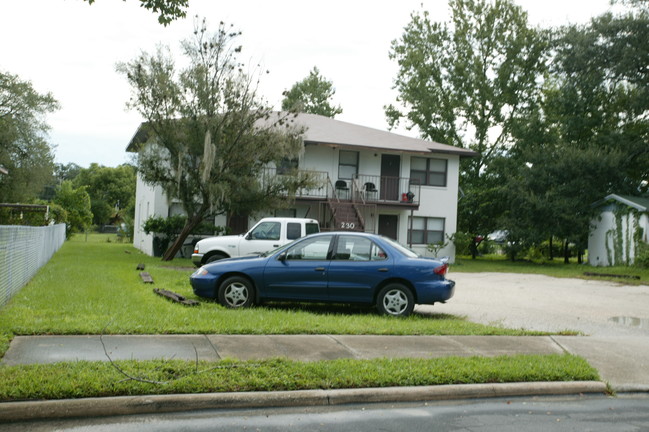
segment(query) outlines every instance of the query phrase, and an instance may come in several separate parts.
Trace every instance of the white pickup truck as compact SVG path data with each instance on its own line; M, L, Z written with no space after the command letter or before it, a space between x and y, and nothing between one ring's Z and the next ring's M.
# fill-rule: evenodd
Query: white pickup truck
M192 261L197 267L220 259L265 253L306 235L319 232L319 225L317 220L301 218L280 218L272 217L262 219L249 231L245 234L241 235L217 236L203 239L196 243L192 257Z

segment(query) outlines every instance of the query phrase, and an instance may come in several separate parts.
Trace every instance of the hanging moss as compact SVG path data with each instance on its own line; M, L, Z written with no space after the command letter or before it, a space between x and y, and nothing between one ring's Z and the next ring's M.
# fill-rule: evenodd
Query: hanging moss
M615 232L613 241L614 251L614 266L619 264L624 260L623 253L623 247L624 239L622 223L623 212L619 207L614 211L615 219Z
M639 225L639 212L635 209L627 207L617 207L613 212L615 219L615 227L606 232L606 240L605 244L609 265L618 265L622 264L628 266L632 264L632 256L635 257L640 247L640 243L644 234L643 230ZM609 245L609 239L612 239L613 251ZM623 227L626 220L626 231Z
M634 249L636 254L641 246L642 240L644 236L644 229L640 225L640 221L641 215L638 211L634 214L633 229L633 235Z
M607 261L608 265L614 265L613 257L611 248L609 240L615 238L615 229L611 229L607 231L605 239L605 245L607 256Z

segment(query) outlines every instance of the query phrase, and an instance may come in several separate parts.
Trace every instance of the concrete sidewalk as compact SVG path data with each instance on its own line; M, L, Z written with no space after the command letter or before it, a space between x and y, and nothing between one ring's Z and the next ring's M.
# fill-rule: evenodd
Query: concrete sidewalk
M353 335L107 335L102 337L96 336L17 336L12 342L1 363L7 365L48 363L79 360L100 361L131 359L174 359L214 361L225 358L248 360L283 357L301 361L332 360L344 358L359 359L412 357L419 358L430 358L452 356L493 356L523 354L553 354L567 352L584 357L600 372L601 378L617 391L649 391L649 337L522 336L405 336Z
M348 358L359 359L410 357L427 358L454 356L491 356L521 354L552 354L565 352L551 337L511 336L431 336L319 335L107 335L101 336L16 336L1 362L7 365L48 363L80 360L99 361L136 359L142 360L161 359L205 360L214 361L226 358L249 360L283 357L301 361L310 361Z
M297 392L266 392L97 398L74 400L0 403L0 422L7 421L84 416L103 416L205 409L301 405L307 406L349 403L422 401L428 400L546 395L606 394L606 382L617 392L649 392L649 341L643 337L611 338L568 336L432 336L324 335L107 335L102 337L96 336L17 336L0 363L4 365L37 364L85 360L89 361L171 359L200 360L213 361L225 358L249 360L282 357L303 361L340 359L405 358L429 358L453 356L493 356L523 354L545 354L570 353L582 356L599 370L603 382L586 382L524 383L404 387L379 389L321 390Z

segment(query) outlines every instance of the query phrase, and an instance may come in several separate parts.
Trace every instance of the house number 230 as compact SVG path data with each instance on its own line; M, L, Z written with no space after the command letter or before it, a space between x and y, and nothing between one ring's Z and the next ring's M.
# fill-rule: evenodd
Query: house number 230
M342 229L346 229L350 230L355 228L355 223L351 222L341 222L341 224L340 228Z

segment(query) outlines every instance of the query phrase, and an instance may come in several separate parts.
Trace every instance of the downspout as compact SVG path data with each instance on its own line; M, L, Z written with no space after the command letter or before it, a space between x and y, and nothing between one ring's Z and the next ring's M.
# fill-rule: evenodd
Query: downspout
M412 230L414 213L414 209L411 209L411 211L409 223L409 233L410 231L409 240L409 247L412 248Z

